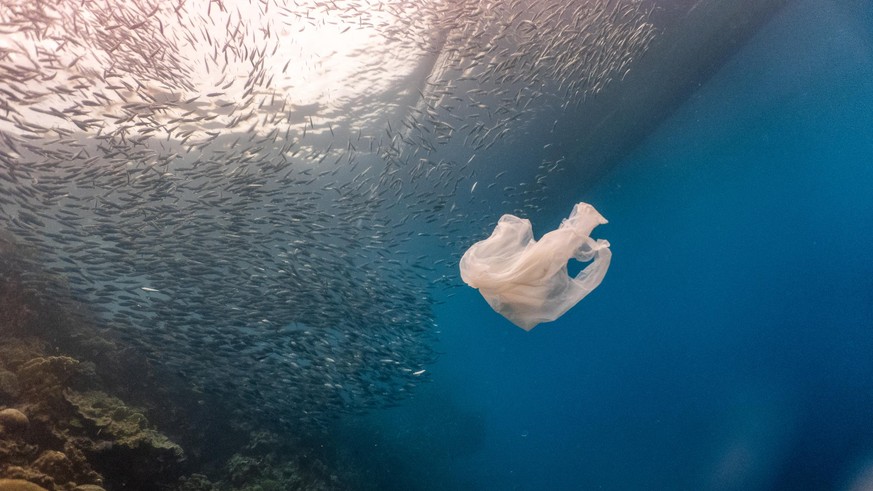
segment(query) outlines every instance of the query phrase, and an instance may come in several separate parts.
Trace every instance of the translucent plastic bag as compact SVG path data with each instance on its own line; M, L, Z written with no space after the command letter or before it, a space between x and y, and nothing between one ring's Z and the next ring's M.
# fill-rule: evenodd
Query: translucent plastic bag
M589 235L597 225L607 223L606 219L588 203L577 203L567 219L563 220L559 228L546 234L538 241L534 240L530 221L508 214L502 216L490 237L471 246L465 253L460 262L461 277L466 284L478 290L493 309L521 328L529 330L541 323L557 319L599 285L607 271L611 258L608 240L593 240ZM568 275L567 263L571 258L585 262L594 260L573 278Z

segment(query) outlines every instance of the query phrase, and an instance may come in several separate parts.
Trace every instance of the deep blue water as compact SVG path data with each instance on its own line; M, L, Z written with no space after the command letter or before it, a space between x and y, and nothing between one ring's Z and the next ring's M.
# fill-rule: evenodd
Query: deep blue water
M347 430L348 444L369 467L373 484L382 489L687 489L692 490L855 489L857 476L873 463L873 3L806 1L792 2L603 180L577 196L553 196L554 208L568 213L576 201L590 202L611 221L594 232L612 243L613 263L602 285L562 318L525 333L492 311L474 289L464 288L437 311L441 331L440 361L429 369L433 380L402 407L374 413ZM557 226L559 215L553 223L533 223L537 236Z

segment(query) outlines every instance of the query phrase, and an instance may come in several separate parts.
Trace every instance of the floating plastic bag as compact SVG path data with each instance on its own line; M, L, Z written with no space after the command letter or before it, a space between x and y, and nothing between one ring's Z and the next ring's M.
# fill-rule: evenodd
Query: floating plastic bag
M529 330L541 323L557 319L599 285L607 271L611 258L608 240L593 240L589 235L597 225L607 223L606 219L588 203L578 203L567 219L563 220L559 228L546 234L538 241L534 240L530 221L508 214L502 216L490 237L471 246L465 253L460 262L461 277L466 284L478 290L493 309L521 328ZM583 262L594 260L573 278L568 275L567 263L572 258Z

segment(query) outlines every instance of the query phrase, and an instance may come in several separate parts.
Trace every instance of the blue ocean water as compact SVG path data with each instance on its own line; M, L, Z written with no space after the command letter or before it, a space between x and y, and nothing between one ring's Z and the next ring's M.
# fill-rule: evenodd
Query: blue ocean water
M345 445L369 466L370 480L377 489L691 489L695 490L860 489L859 478L873 466L873 219L873 5L865 1L802 0L789 4L608 176L576 196L553 196L553 206L568 213L576 201L590 202L611 221L594 232L612 243L613 263L602 285L562 318L525 333L492 311L474 289L465 288L438 308L442 357L429 369L433 380L402 406L374 413L348 426ZM552 223L533 223L537 236L555 227L561 216Z

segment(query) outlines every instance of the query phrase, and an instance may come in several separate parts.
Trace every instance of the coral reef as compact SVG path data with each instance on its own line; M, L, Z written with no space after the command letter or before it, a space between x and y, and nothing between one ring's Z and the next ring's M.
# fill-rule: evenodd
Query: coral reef
M110 488L149 489L162 483L169 487L184 473L184 453L180 447L150 425L143 409L128 405L118 397L87 388L99 385L93 363L81 361L66 355L44 356L44 348L35 339L0 336L0 370L4 402L15 402L15 407L0 408L0 477L27 481L48 490L103 489L104 482L112 482Z
M255 431L251 433L249 443L242 448L227 461L222 474L221 489L230 489L242 491L278 491L290 489L301 489L319 491L349 489L320 459L310 456L308 452L301 452L301 442L288 441L276 434L265 431Z
M76 418L71 420L71 424L80 426L90 437L77 440L78 447L101 462L116 462L124 467L124 481L143 482L171 482L179 476L182 463L185 459L183 449L164 435L150 427L142 409L128 406L119 399L99 391L79 392L68 390L63 393L67 401L75 408ZM116 481L122 480L121 476L115 476Z
M85 307L69 299L44 298L40 288L23 287L22 275L39 276L38 272L21 270L32 267L33 252L14 244L0 231L0 491L108 491L123 490L229 491L233 490L260 491L296 489L319 490L347 489L311 451L312 444L254 426L246 415L237 413L201 390L193 390L145 362L135 350L107 334L111 327L101 328ZM45 278L48 282L63 283L62 278ZM173 428L172 436L157 429Z
M88 372L78 360L63 356L41 356L45 349L37 339L0 336L0 373L4 382L0 387L4 404L13 403L15 407L6 407L0 410L0 477L32 483L50 491L72 489L79 484L102 484L102 477L88 463L84 456L72 442L76 432L69 432L68 422L73 408L63 399L63 390L72 385L77 377L85 376Z

